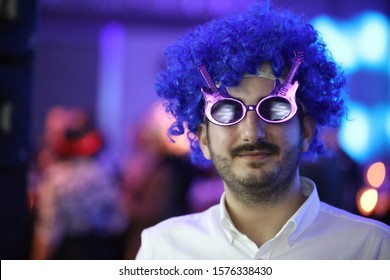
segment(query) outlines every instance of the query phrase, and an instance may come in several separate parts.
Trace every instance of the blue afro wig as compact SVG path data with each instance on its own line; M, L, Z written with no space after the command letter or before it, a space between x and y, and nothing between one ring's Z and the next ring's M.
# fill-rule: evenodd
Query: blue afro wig
M290 68L295 51L301 51L304 56L304 61L300 66L295 77L300 83L296 97L306 110L306 114L313 118L317 123L317 127L314 139L308 151L304 154L304 159L313 159L326 151L319 137L319 131L324 127L338 127L346 109L342 97L346 83L346 79L341 69L334 61L321 38L311 25L304 21L297 15L285 10L275 10L258 3L249 7L245 12L214 20L198 27L192 32L182 37L173 45L166 49L167 68L157 76L156 90L159 96L165 99L166 110L174 116L176 120L169 129L170 137L182 134L188 129L188 137L190 141L193 162L200 165L207 165L207 161L203 156L196 137L197 128L204 118L204 101L200 90L205 83L197 68L202 64L207 64L207 69L215 83L221 83L227 86L238 86L244 73L255 74L259 66L264 62L269 62L276 77L280 76L283 70Z

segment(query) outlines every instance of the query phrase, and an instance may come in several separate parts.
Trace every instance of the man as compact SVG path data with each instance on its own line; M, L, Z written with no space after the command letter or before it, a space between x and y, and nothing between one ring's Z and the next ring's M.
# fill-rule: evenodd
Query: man
M322 127L337 127L345 110L342 95L346 82L344 75L332 59L324 44L312 26L303 22L295 15L282 11L275 11L258 3L243 13L216 20L199 27L167 49L168 67L157 79L157 94L166 99L167 110L175 116L176 120L170 130L171 135L183 134L187 126L194 163L205 164L211 160L224 182L224 193L219 204L203 212L170 219L142 232L142 244L136 259L390 259L390 228L385 224L348 213L319 201L315 183L309 179L299 176L299 165L302 158L310 159L324 152L318 135Z

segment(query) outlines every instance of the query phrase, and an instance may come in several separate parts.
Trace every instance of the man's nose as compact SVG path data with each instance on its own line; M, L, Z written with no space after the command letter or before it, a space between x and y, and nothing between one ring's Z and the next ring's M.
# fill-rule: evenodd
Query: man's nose
M247 111L246 115L242 121L238 124L240 127L241 139L246 142L250 142L253 143L258 141L259 140L264 140L266 137L265 126L266 128L266 122L261 119L257 114L255 111Z

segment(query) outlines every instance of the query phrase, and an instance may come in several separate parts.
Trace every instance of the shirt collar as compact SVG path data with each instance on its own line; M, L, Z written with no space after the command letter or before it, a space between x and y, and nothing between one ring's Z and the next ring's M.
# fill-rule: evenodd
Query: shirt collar
M232 243L238 232L231 219L226 207L225 192L224 192L221 197L220 202L221 207L220 208L220 222L223 228L224 228L224 232L230 243Z
M308 178L304 177L300 177L301 188L303 194L307 199L290 219L287 223L293 223L294 227L289 236L288 240L290 247L296 239L312 224L317 217L319 212L320 206L320 202L316 186L314 182Z
M311 225L318 215L320 207L320 202L318 194L315 183L308 178L300 176L300 182L303 195L308 198L306 200L291 218L285 224L280 232L286 230L290 230L290 233L288 237L288 242L290 247L296 239ZM241 234L234 225L227 211L225 197L225 193L223 193L220 200L220 222L223 228L225 229L224 232L230 243L232 243L235 237L239 234Z

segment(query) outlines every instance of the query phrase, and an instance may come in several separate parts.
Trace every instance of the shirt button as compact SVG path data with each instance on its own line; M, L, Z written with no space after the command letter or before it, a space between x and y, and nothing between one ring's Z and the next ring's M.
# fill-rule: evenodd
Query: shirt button
M230 224L228 220L224 219L222 222L222 223L225 228L226 229L230 231Z

